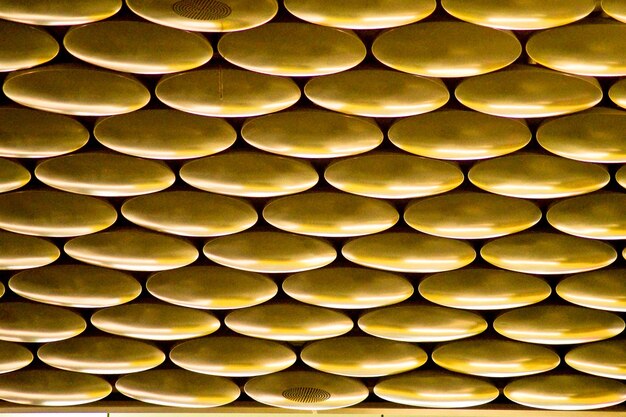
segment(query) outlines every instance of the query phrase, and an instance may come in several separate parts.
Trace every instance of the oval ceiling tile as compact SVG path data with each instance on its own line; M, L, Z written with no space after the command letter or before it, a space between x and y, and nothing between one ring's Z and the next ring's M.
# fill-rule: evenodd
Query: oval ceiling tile
M604 166L565 159L557 156L534 154L519 154L505 156L498 158L475 163L469 171L468 178L474 185L486 191L502 195L519 198L544 199L566 197L589 193L597 190L608 184L610 177Z
M122 6L122 0L99 0L86 2L81 0L56 0L52 3L44 2L16 2L12 0L2 0L0 3L0 18L20 22L38 25L56 26L77 25L105 19L112 16L118 12Z
M168 271L163 271L150 276L146 284L146 288L153 296L169 303L199 309L209 309L213 310L234 309L249 307L266 302L277 294L278 289L274 281L265 276L256 273L215 266L191 266Z
M455 89L455 96L460 103L476 111L502 117L525 118L548 117L571 113L591 108L600 102L603 95L602 90L595 79L577 76L546 69L522 66L463 80Z
M626 340L611 340L588 344L581 345L569 351L565 356L565 362L571 367L582 372L602 377L622 380L626 379Z
M56 265L22 271L12 276L9 282L9 286L12 291L22 297L43 303L69 307L86 308L101 308L126 303L138 297L142 289L141 284L132 276L120 271L78 264Z
M25 347L16 343L13 343L4 341L0 341L0 374L13 372L26 366L32 362L34 357L32 353Z
M359 37L352 33L338 29L303 23L282 22L278 23L269 23L253 29L226 34L219 40L217 48L220 54L229 62L237 66L259 73L283 76L316 76L336 73L356 66L365 58L366 49Z
M34 268L50 264L59 258L60 252L58 248L52 243L46 240L40 238L7 232L0 231L0 270L16 270Z
M615 178L618 183L624 188L626 188L626 165L623 165L615 174Z
M226 326L235 332L249 336L264 339L286 341L308 341L335 337L346 333L353 328L353 321L345 314L324 308L301 304L265 304L262 305L234 311L228 314L225 320Z
M246 142L255 147L265 151L282 155L303 158L334 158L358 154L372 150L382 143L384 136L377 124L371 120L320 110L304 110L300 110L278 113L248 120L241 129L241 135Z
M190 70L205 64L210 60L213 54L213 50L206 38L199 34L187 32L151 23L134 21L113 21L112 20L71 28L64 37L63 43L68 52L78 59L94 65L118 71L142 74L162 74Z
M96 122L93 132L95 138L106 147L122 153L134 156L157 159L185 159L196 158L211 155L222 151L233 145L237 137L237 132L223 119L206 117L168 109L139 110L128 114L109 117Z
M626 22L626 6L622 0L601 0L601 5L602 11L611 17L617 20L622 22Z
M177 268L188 265L196 260L198 256L198 251L192 244L185 240L167 235L144 231L139 229L123 229L109 232L105 232L74 238L67 242L64 247L66 254L75 259L90 264L111 268L135 271L159 271Z
M155 93L159 100L168 106L182 111L203 116L226 117L248 117L262 115L275 112L290 107L300 99L301 91L294 81L285 77L277 77L244 70L216 68L218 69L197 70L164 77L160 80L155 89Z
M51 60L56 56L59 51L59 46L55 39L49 34L43 30L33 27L3 20L0 24L0 35L4 41L0 48L0 72L11 71L33 67L42 64ZM0 2L0 14L2 5Z
M175 180L175 175L168 166L161 162L142 159L125 155L100 152L89 152L62 156L46 160L38 165L35 170L35 176L42 182L51 187L74 193L107 197L118 197L131 196L151 193L165 189L172 185Z
M1 193L17 189L27 184L31 178L30 172L20 164L9 160L0 158L0 193Z
M625 325L623 320L615 314L603 311L568 305L543 305L515 309L502 314L494 320L493 327L499 333L508 338L525 342L554 345L585 343L610 338L619 334L624 330Z
M622 312L626 311L626 269L604 269L602 270L573 275L559 282L556 288L557 294L562 298L574 304L597 309Z
M472 262L476 256L474 249L466 242L414 233L392 232L357 238L346 243L342 249L342 255L348 260L359 265L380 269L399 272L416 273L438 272L460 268Z
M451 160L474 160L494 157L510 153L522 148L530 142L532 135L526 124L519 120L498 117L477 112L458 110L445 110L437 112L401 119L394 123L388 131L388 136L391 142L399 148L413 154L433 158Z
M623 78L619 80L610 87L608 94L610 99L618 106L622 108L626 108L626 82Z
M130 339L105 336L88 336L86 337L77 337L62 341L46 344L38 349L37 354L40 360L50 366L69 371L94 374L121 374L138 372L153 368L161 364L165 359L165 354L153 345Z
M187 339L206 335L215 332L220 326L220 321L209 313L188 308L163 304L141 303L117 306L99 310L92 315L91 322L95 327L107 333L140 339L157 340L174 340Z
M305 95L314 103L322 107L335 111L348 114L372 117L397 117L410 116L429 112L441 107L449 100L450 95L445 85L437 79L425 78L390 70L360 69L322 77L313 77L306 84L304 90Z
M435 306L406 305L383 308L366 313L358 321L358 325L364 332L373 336L392 340L410 342L439 342L460 339L480 334L488 328L487 322L480 316L470 312Z
M282 286L283 292L295 299L305 303L331 308L349 309L372 308L398 303L410 297L414 291L413 287L409 281L400 275L372 269L345 267L328 267L292 275L283 281Z
M185 30L208 32L228 32L249 29L266 23L276 15L278 8L277 0L159 0L146 2L142 0L125 0L131 11L143 18L158 24Z
M444 78L449 77L469 77L494 71L508 66L520 56L522 48L516 37L511 33L461 22L451 22L440 21L434 22L420 23L389 30L378 36L372 44L372 53L381 63L397 70L423 76Z
M246 377L262 375L278 372L291 366L297 359L296 354L287 346L277 342L237 336L217 337L213 337L196 339L181 343L173 348L170 353L170 360L178 366L187 370L204 374L231 377Z
M421 232L442 237L462 239L486 239L510 234L530 228L540 220L542 216L541 210L534 204L528 201L486 193L466 192L459 192L417 201L409 204L404 213L404 220L411 227Z
M63 308L35 303L13 302L0 303L0 315L3 319L0 323L0 340L25 343L43 343L71 338L83 332L86 328L86 323L78 314Z
M122 376L115 384L116 389L124 395L142 402L173 407L200 408L216 407L230 403L239 397L240 389L235 383L225 378L200 374L178 369L163 369L159 370L151 370L139 373Z
M400 373L420 367L427 361L428 355L419 347L412 344L381 339L373 337L339 337L331 339L313 342L305 346L300 355L303 362L317 370L338 375L353 377L377 377Z

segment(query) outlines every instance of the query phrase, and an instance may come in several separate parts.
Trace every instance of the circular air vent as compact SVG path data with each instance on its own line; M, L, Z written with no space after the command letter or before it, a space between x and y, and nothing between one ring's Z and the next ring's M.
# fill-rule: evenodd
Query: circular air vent
M195 20L219 20L227 17L232 13L232 9L226 3L215 0L180 0L172 5L173 11L177 14L183 17Z
M282 396L287 399L291 401L302 403L315 403L322 402L327 400L332 396L329 392L319 388L309 387L293 387L287 389L282 392Z

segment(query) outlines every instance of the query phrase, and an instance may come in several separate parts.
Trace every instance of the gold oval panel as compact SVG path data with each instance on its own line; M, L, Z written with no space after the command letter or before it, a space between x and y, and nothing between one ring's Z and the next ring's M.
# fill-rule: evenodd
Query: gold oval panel
M626 188L626 165L620 168L615 174L615 180L624 188Z
M588 344L576 347L568 352L565 356L565 362L571 367L582 372L602 377L622 380L626 379L626 343L624 340L614 339L611 340Z
M610 99L618 106L622 108L626 108L626 82L623 78L611 86L608 93Z
M601 0L601 6L602 10L611 17L617 20L622 22L626 22L626 8L624 4L621 0Z
M59 51L59 46L55 39L48 33L40 29L17 23L6 21L0 22L0 35L4 41L0 48L0 72L11 71L33 67L49 61L55 57Z
M0 374L12 372L22 368L30 364L33 360L33 354L25 347L16 343L0 341Z
M83 332L86 328L86 323L78 314L63 308L36 303L14 302L2 302L0 306L0 316L2 320L0 324L0 340L27 343L39 343L55 341L71 338Z
M0 270L16 270L34 268L50 264L59 258L60 252L58 248L52 243L46 240L40 238L2 231L0 231Z
M20 164L9 160L0 158L0 192L5 192L20 188L28 183L31 178L30 172Z
M573 275L559 282L556 288L557 294L562 298L574 304L597 309L615 311L626 311L626 269L607 269L602 270Z
M56 0L50 3L46 2L16 2L12 0L2 0L0 3L0 18L9 20L38 25L56 26L75 25L87 23L104 19L116 14L120 9L122 5L122 0L98 0L85 2L81 0Z

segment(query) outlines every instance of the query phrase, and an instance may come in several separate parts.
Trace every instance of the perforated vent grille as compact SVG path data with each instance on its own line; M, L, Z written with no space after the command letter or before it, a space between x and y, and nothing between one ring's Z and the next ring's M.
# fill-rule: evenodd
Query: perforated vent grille
M214 0L182 0L173 4L172 7L175 13L183 17L196 20L219 20L227 17L232 13L232 9L226 4L220 1Z
M283 397L289 400L300 403L317 403L322 402L327 400L331 397L330 393L322 389L311 387L295 387L284 390L282 393Z

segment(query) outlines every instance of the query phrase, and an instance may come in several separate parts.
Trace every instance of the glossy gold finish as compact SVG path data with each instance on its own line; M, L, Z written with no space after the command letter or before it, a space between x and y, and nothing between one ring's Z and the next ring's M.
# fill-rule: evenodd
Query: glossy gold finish
M495 310L513 308L536 303L546 299L551 293L551 286L542 279L529 275L496 269L471 268L445 272L432 275L421 281L418 288L421 296L434 303L454 308L477 310Z
M608 93L610 99L618 106L622 108L626 108L626 82L622 79L611 86Z
M472 262L476 256L474 249L468 244L464 242L414 233L392 232L357 238L344 245L342 249L342 254L347 260L360 265L380 269L399 272L416 273L438 272L460 268Z
M607 407L621 403L626 400L626 387L618 381L590 376L575 374L537 376L525 378L511 382L504 389L504 395L512 401L528 407L553 410L587 410Z
M353 309L378 307L398 303L410 297L414 291L413 287L407 279L399 275L383 271L362 268L344 267L329 267L303 272L290 276L282 282L282 290L292 298L306 303L330 308Z
M412 406L434 408L460 408L477 406L491 402L499 395L499 390L490 383L480 379L451 373L434 371L418 371L386 379L378 383L374 388L374 393L379 397L390 402Z
M606 341L582 345L574 348L565 355L565 362L571 367L582 372L607 378L626 380L626 342L623 340L614 340Z
M354 327L351 319L342 313L323 308L301 304L265 304L241 310L236 310L228 314L225 320L226 326L238 333L263 339L287 341L307 341L335 337L346 333Z
M90 264L112 268L135 271L158 271L178 268L190 264L198 258L198 252L195 247L185 240L161 234L144 231L140 229L125 229L109 232L105 232L74 238L67 242L64 247L66 254L75 259Z
M626 188L626 165L620 168L615 174L615 178L618 183L624 188Z
M440 21L415 24L387 31L377 37L372 46L373 55L383 64L400 71L431 77L469 77L494 71L506 67L518 58L522 51L520 43L513 34L462 22L448 22Z
M30 364L34 358L32 353L24 346L14 343L4 341L0 341L0 374L13 372Z
M28 170L18 163L5 159L0 158L0 193L1 193L17 189L27 184L31 180L31 175Z
M67 51L77 58L94 65L118 71L143 74L162 74L190 70L205 64L211 59L213 52L211 45L203 36L163 26L145 22L125 21L105 21L71 29L65 36L63 42Z
M215 193L245 197L270 197L298 193L313 187L318 181L319 177L314 168L308 162L263 153L235 151L211 157L194 160L184 165L180 171L180 176L183 181L196 188Z
M599 165L570 160L555 156L535 154L519 154L506 156L476 163L469 171L468 178L474 185L489 192L517 198L525 198L542 199L566 197L589 193L605 186L609 182L610 177L606 169Z
M402 119L394 123L389 130L388 135L391 142L399 148L414 154L437 159L456 160L471 160L489 158L510 153L522 148L528 144L532 136L530 131L525 123L519 120L502 118L481 113L461 110L446 110Z
M441 346L435 349L432 354L433 361L438 365L449 370L466 374L488 377L516 377L545 372L555 368L560 362L559 355L552 350L542 346L505 340L489 339L452 342Z
M540 220L542 215L541 210L535 205L528 201L486 193L464 192L459 192L417 201L411 204L405 209L404 216L405 222L414 229L429 234L442 237L462 239L486 239L510 234L530 228Z
M549 208L546 217L549 223L555 228L563 232L576 236L594 239L603 239L607 240L626 239L626 197L623 193L610 192L585 195L558 202Z
M574 306L543 305L520 308L505 313L496 318L493 324L494 329L502 335L511 339L532 343L555 345L585 343L610 338L622 332L625 326L624 322L620 317L613 313Z
M91 322L97 328L108 333L141 339L156 340L177 340L203 336L215 332L220 326L220 321L209 313L192 309L164 304L137 303L112 307L105 309L99 310L92 315Z
M85 337L77 337L62 341L45 344L37 350L37 355L41 361L53 367L75 372L98 374L121 374L138 372L153 368L161 364L165 359L165 355L158 348L146 343L129 339L105 336L89 336Z
M307 345L301 352L301 358L308 366L321 371L334 374L353 377L375 377L389 375L408 371L419 367L427 361L428 355L419 347L408 343L398 342L371 337L340 337L326 340L317 341Z
M228 267L246 271L266 273L285 273L305 271L322 267L332 262L337 256L335 249L325 241L310 237L278 232L259 232L246 232L214 239L210 241L204 246L203 251L206 257L218 264Z
M107 197L116 197L131 196L151 193L162 190L172 185L175 180L175 176L168 166L160 162L147 160L124 155L100 152L90 152L62 156L47 160L39 164L35 170L35 176L42 182L51 187L74 193Z
M611 17L617 20L622 22L626 22L626 5L620 0L601 0L601 7L604 12Z
M122 376L115 384L116 389L126 396L143 402L174 407L203 408L214 407L227 404L235 400L240 394L240 389L236 384L225 378L205 375L178 369L164 369L160 370L153 370Z
M28 68L42 64L49 61L55 57L59 50L59 45L53 37L44 31L33 27L7 21L2 21L0 24L0 34L4 41L0 48L0 72L10 71ZM0 2L0 9L2 5Z
M98 121L93 130L95 138L106 147L125 154L146 158L161 159L181 159L196 158L211 155L222 151L230 147L236 141L237 133L224 119L204 117L169 109L138 110L128 114L110 117Z
M346 407L357 404L365 400L369 393L367 388L357 380L340 376L324 374L319 372L301 371L285 371L280 373L264 376L256 377L248 381L244 387L245 393L258 402L272 406L282 408L302 410L326 410Z
M329 165L324 174L326 181L336 188L349 193L378 198L396 199L422 197L442 193L458 187L464 180L463 174L458 167L450 163L401 154L387 153L374 153L335 162Z
M2 297L5 293L5 288L4 284L0 283L0 297Z
M62 308L36 303L14 302L2 302L0 306L0 315L3 319L0 323L0 340L27 343L41 343L61 340L71 338L86 330L86 323L78 314Z
M464 80L456 87L455 94L458 101L469 108L480 112L502 117L525 118L546 117L572 113L590 108L599 103L602 98L602 91L595 79L580 77L542 68L526 67L517 67L511 69Z
M556 288L557 294L562 298L574 304L597 309L615 311L626 311L626 269L607 269L580 274L573 275L559 282Z
M130 275L120 271L78 264L56 265L22 271L12 276L9 282L9 286L13 292L21 296L38 302L69 307L88 308L101 308L126 303L138 297L142 289L141 284Z
M60 250L52 243L46 240L40 238L7 232L0 231L0 270L16 270L34 268L50 264L60 257Z
M274 281L265 276L256 273L236 270L229 268L210 266L191 266L168 271L159 272L151 276L146 283L147 290L154 296L169 303L194 308L217 310L244 308L263 303L274 297L278 289Z
M461 339L479 334L487 329L487 322L480 316L474 313L436 306L428 306L406 305L408 306L387 307L364 314L358 321L358 325L364 332L374 336L386 339L409 342L437 342Z
M289 347L276 342L252 338L227 336L196 339L181 343L173 348L170 353L171 361L182 368L198 373L230 377L246 377L262 375L278 372L291 366L297 359L296 355Z
M85 2L80 0L56 0L53 2L17 2L10 0L2 0L0 3L0 18L8 20L38 25L56 26L75 25L87 23L104 19L116 14L120 9L122 5L122 0L98 0Z

